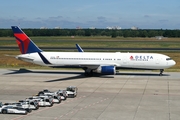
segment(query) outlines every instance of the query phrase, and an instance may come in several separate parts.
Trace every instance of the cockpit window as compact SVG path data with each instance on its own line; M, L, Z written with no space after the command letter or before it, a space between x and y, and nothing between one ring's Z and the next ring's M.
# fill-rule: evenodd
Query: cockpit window
M166 58L167 62L169 60L172 60L172 58Z

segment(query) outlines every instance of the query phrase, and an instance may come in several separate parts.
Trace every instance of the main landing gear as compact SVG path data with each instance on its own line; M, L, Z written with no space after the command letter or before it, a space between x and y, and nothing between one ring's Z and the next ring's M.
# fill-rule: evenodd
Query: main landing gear
M93 70L87 69L85 71L85 76L88 77L92 77L93 75Z
M162 76L163 74L164 69L160 69L160 73L159 76Z

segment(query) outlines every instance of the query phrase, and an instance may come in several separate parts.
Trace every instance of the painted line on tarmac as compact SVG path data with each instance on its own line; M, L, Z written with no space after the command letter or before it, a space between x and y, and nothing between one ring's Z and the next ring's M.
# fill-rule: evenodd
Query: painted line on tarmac
M59 119L61 119L63 117L67 116L71 114L74 114L78 112L88 108L89 107L96 106L94 105L99 104L109 99L110 98L104 98L106 99L102 99L98 101L93 103L80 108L76 110L73 110L68 113L66 113L60 116ZM56 116L55 118L57 118Z

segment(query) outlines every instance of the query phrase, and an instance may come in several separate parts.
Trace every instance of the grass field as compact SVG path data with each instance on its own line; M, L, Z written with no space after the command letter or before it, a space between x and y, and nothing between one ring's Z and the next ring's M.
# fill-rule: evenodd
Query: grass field
M154 38L124 38L120 37L116 38L106 37L77 37L73 38L69 37L31 37L32 40L40 47L48 46L63 47L75 47L76 42L77 43L81 45L83 49L83 47L91 47L104 48L108 47L119 48L129 48L127 47L136 48L175 48L179 48L180 46L180 39L178 38L165 38L161 40L158 40ZM17 46L14 37L0 37L0 46Z
M76 42L77 43L82 47L89 47L100 48L98 47L105 48L180 48L180 38L166 38L161 40L157 40L154 38L124 38L120 37L116 38L106 37L77 37L73 38L69 37L31 37L32 40L40 47L44 46L49 47L75 47ZM15 59L15 58L8 56L6 56L6 54L11 55L15 55L13 56L20 54L20 52L18 51L6 51L0 50L0 67L3 68L21 68L23 67L28 68L46 68L41 66L40 66L21 61ZM169 52L165 51L153 51L153 53L160 53L165 54L169 56L176 61L176 65L173 67L168 69L168 71L180 71L180 52L174 51ZM0 37L0 46L17 46L16 42L14 37ZM145 52L143 51L132 51L135 52ZM129 52L127 51L122 51L125 52ZM147 52L149 51L144 51Z

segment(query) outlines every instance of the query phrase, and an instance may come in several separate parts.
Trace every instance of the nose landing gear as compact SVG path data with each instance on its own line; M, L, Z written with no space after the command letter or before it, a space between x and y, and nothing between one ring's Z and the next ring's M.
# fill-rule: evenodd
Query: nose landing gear
M160 69L160 73L159 76L162 76L163 74L164 69Z

